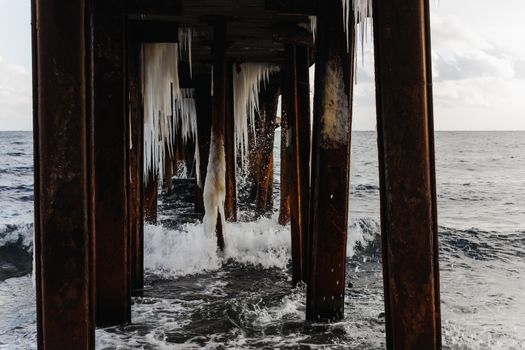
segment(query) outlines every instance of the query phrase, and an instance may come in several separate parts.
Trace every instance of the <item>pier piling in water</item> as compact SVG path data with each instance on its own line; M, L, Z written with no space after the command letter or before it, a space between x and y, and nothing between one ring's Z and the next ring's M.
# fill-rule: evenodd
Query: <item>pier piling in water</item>
M292 282L307 282L306 318L309 323L341 320L344 313L352 103L355 51L353 8L350 1L328 0L317 7L314 1L260 1L246 2L135 0L83 1L33 0L35 199L35 259L38 343L40 349L94 349L94 325L109 326L131 322L131 291L139 296L144 286L144 222L157 224L157 200L162 172L167 189L179 160L189 165L195 160L194 174L196 178L195 211L212 218L219 249L224 249L223 221L237 221L237 169L241 155L250 158L254 180L254 202L258 217L273 211L273 150L278 94L282 93L279 224L291 226ZM439 279L428 0L373 0L381 216L387 349L441 349ZM238 120L238 95L249 96L246 108L255 121ZM309 68L316 63L313 121L311 125ZM247 67L256 83L239 84L233 68ZM153 94L148 68L170 68L151 72L164 84ZM165 51L145 51L154 42ZM152 52L157 61L148 62L145 52Z
M144 225L143 196L143 174L144 170L143 147L143 109L141 87L141 67L142 63L141 58L141 48L140 43L137 39L136 32L132 29L128 29L127 54L127 72L128 122L130 130L128 134L130 138L128 144L128 169L129 173L128 190L128 204L129 252L131 283L132 294L140 293L144 285L143 234Z
M89 40L90 36L84 1L34 0L33 4L34 76L36 105L34 110L35 130L35 192L35 224L36 296L38 343L39 349L93 349L95 341L95 314L94 305L95 288L93 215L92 148L93 127L90 110Z
M348 209L352 100L354 45L354 25L349 25L346 34L344 29L342 4L341 0L328 0L319 10L317 20L316 51L316 67L313 130L311 189L309 257L306 313L307 321L335 321L343 318L345 283L346 249L348 222ZM350 41L347 47L347 34Z
M436 200L433 139L431 55L429 37L428 0L374 1L374 28L378 140L381 198L381 220L387 339L387 349L441 349L439 282Z
M128 247L129 242L128 229L127 183L128 179L127 158L129 139L125 86L126 71L125 66L125 25L123 13L124 5L123 0L110 0L108 1L94 1L92 11L93 39L92 66L93 101L91 105L94 118L94 181L95 185L94 196L94 221L96 248L96 323L100 326L111 326L129 322L131 318L130 281Z

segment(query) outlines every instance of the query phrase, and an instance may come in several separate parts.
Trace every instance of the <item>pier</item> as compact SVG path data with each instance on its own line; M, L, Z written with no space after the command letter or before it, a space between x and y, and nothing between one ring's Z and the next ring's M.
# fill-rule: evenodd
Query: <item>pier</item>
M144 282L144 222L157 223L157 196L172 191L171 178L179 162L184 162L195 179L194 211L203 221L203 234L216 235L218 251L229 245L223 234L228 222L238 221L237 168L244 167L253 185L251 192L257 215L266 215L273 206L273 148L279 95L281 99L281 191L278 223L290 226L292 273L290 288L302 282L307 284L306 323L335 322L343 318L351 151L352 110L357 38L356 29L373 19L381 210L382 252L387 349L441 349L440 294L434 152L429 0L317 1L269 0L69 0L32 0L35 179L35 255L38 349L94 349L96 328L131 323L131 297L142 293ZM314 104L310 111L310 67L315 64Z

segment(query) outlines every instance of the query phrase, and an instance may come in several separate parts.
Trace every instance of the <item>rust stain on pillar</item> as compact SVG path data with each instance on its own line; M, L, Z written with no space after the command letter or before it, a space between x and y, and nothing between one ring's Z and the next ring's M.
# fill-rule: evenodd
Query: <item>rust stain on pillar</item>
M94 118L95 204L96 264L96 321L98 326L109 326L131 322L130 278L128 251L127 196L127 164L128 138L125 88L125 55L124 4L122 0L93 1L93 50L92 54L93 64L93 93L92 110Z
M143 114L141 87L141 45L136 39L136 32L128 32L127 66L128 106L129 129L128 162L129 179L128 186L128 208L129 244L130 248L129 253L132 294L139 295L144 286L143 277L144 273L143 260L143 215L142 202L143 180Z
M427 0L387 1L374 1L374 28L378 138L381 194L381 217L387 341L387 349L440 349L441 345L437 219L434 160L432 107L430 33Z
M236 171L235 146L234 114L233 107L234 100L233 91L233 68L231 64L228 64L226 74L227 83L226 84L226 103L225 126L225 149L226 171L226 185L225 212L226 220L232 222L237 221L237 194Z
M35 239L37 316L38 344L40 349L94 349L94 241L91 217L92 191L90 164L91 121L88 111L89 97L89 64L86 60L89 56L86 43L88 38L86 18L86 9L84 1L35 0L32 4L33 19L34 81L35 102L34 106L35 158Z
M212 48L213 74L213 92L212 101L211 122L212 134L217 143L216 146L223 147L222 151L224 152L224 146L226 119L226 91L227 87L226 68L226 23L219 20L214 26L214 40ZM224 238L221 217L221 213L218 213L217 226L216 225L217 243L219 250L224 250ZM222 152L219 148L218 152Z
M349 18L348 34L350 44L347 49L347 38L344 31L342 3L338 0L328 0L319 9L317 20L318 26L316 41L316 69L311 181L310 222L310 232L307 294L306 317L308 321L330 321L343 319L344 310L345 268L348 219L348 208L352 99L354 35L353 17Z

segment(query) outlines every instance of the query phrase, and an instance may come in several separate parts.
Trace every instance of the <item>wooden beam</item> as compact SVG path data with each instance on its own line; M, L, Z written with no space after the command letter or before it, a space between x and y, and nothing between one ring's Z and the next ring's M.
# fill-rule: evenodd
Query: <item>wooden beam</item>
M315 0L266 0L266 9L271 11L275 11L281 14L298 15L316 15L316 4Z
M296 25L288 24L284 24L275 27L273 34L273 39L278 42L289 44L299 45L307 47L313 47L314 45L313 35L310 31Z
M133 16L137 16L141 18L146 18L149 16L154 16L158 15L167 16L173 16L182 14L182 0L127 0L127 11L128 15Z
M88 105L89 101L88 48L89 29L84 1L34 0L32 4L33 26L34 97L35 189L35 222L36 298L38 343L39 349L93 349L95 344L94 295L94 242L92 220L91 144L92 130Z
M125 34L123 10L124 6L123 0L95 0L93 4L93 57L93 101L92 108L95 132L94 136L95 202L96 268L96 321L98 326L110 326L130 322L131 318L130 281L128 249L127 200L127 153L128 139L125 87L125 59L124 52Z
M438 237L435 180L432 104L432 87L429 10L428 0L395 0L386 2L374 0L374 29L378 139L381 197L381 217L387 344L387 349L441 349L441 328L440 315Z
M347 39L344 28L342 2L338 0L327 0L319 11L316 47L316 66L311 183L310 220L309 264L308 273L306 317L308 321L331 321L343 319L344 309L345 271L346 261L346 248L348 224L348 209L352 100L354 43L354 33L353 18L349 18L348 33L350 45L347 49Z
M129 32L133 34L134 39L142 43L174 43L179 42L178 24L173 22L146 20L130 20L128 23Z

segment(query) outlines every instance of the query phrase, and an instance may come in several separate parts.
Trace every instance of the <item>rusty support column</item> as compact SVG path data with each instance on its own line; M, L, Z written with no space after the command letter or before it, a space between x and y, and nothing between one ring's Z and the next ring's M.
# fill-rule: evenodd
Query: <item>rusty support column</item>
M211 131L211 76L206 74L194 78L195 84L195 94L197 121L197 125L198 143L200 159L199 170L199 180L196 187L195 210L198 213L204 213L203 192L207 169L209 154Z
M437 222L434 157L430 36L428 0L388 1L374 1L374 29L379 163L380 171L382 240L387 342L387 349L441 349L441 338Z
M35 169L35 223L36 295L38 345L40 349L94 349L94 244L92 214L92 127L89 109L90 94L89 63L89 38L86 8L84 1L34 0L32 4L33 26L34 117Z
M228 64L226 74L227 83L226 84L226 104L225 127L225 148L226 170L226 189L225 208L224 208L226 220L232 222L237 221L237 195L236 172L235 145L234 114L234 110L233 105L234 101L233 90L233 68L231 64Z
M307 268L309 239L309 212L310 190L311 133L310 93L309 66L309 61L310 51L308 47L298 45L295 49L296 51L296 85L297 96L295 100L296 106L296 117L292 127L294 143L293 147L294 159L294 167L298 173L294 183L297 187L298 201L299 205L298 210L300 221L302 235L303 249L303 280L307 283L308 275Z
M128 194L128 215L129 239L130 251L129 255L130 261L131 286L132 294L139 294L143 287L143 277L144 273L143 258L143 223L144 219L142 203L143 181L143 112L141 88L141 46L139 42L135 40L136 32L129 33L130 37L128 41L127 58L127 66L128 106L129 126L130 130L129 134L130 140L128 150L128 169L129 173Z
M163 182L162 187L163 193L167 194L167 195L171 194L172 186L172 178L174 174L177 170L179 151L178 143L175 143L171 151L166 143L164 147L164 163ZM176 137L178 138L178 134Z
M98 326L110 326L130 322L131 316L131 297L128 246L127 205L127 163L128 139L125 85L125 39L124 4L122 0L95 0L93 4L93 50L92 54L93 64L93 96L92 107L94 122L95 217L96 253L96 322Z
M285 81L283 85L283 108L288 109L284 112L288 117L291 139L289 152L291 161L290 203L292 246L293 284L307 280L306 269L307 234L308 230L310 177L310 145L311 139L309 70L308 57L309 51L307 47L288 44L285 49Z
M157 213L158 181L158 176L156 170L152 170L149 174L145 184L144 183L143 199L144 221L150 224L157 224Z
M308 268L307 303L306 316L308 321L330 321L342 319L344 311L344 298L349 184L350 152L352 105L353 64L354 48L354 28L352 15L347 28L351 32L345 34L342 4L340 0L328 0L319 8L316 50L316 66L313 137L311 184L309 261ZM347 48L347 34L349 39L349 47Z
M210 162L219 163L226 160L217 160L225 157L224 141L225 137L226 99L226 89L227 85L226 72L226 23L222 22L217 22L214 27L214 40L212 48L213 76L213 89L211 118L212 132L208 167ZM217 244L220 250L224 250L224 240L222 224L221 213L218 213L216 226ZM218 167L211 170L218 173L215 174L219 183L210 183L213 189L219 192L221 184L224 180L219 177L224 176ZM212 146L215 150L215 155L212 151ZM218 158L213 162L213 157Z
M281 120L280 124L281 128L280 164L280 204L278 222L282 225L287 225L290 221L290 193L291 161L290 156L291 138L289 126L289 117L288 112L290 107L286 105L285 99L281 96ZM287 70L285 66L282 75L282 92L284 93L287 77L286 79Z
M261 87L262 89L259 94L259 106L258 117L259 121L258 126L255 152L259 152L258 159L258 174L256 182L256 210L259 215L267 214L272 212L273 206L273 150L275 131L275 121L278 104L279 90L279 86L272 75L269 83Z

